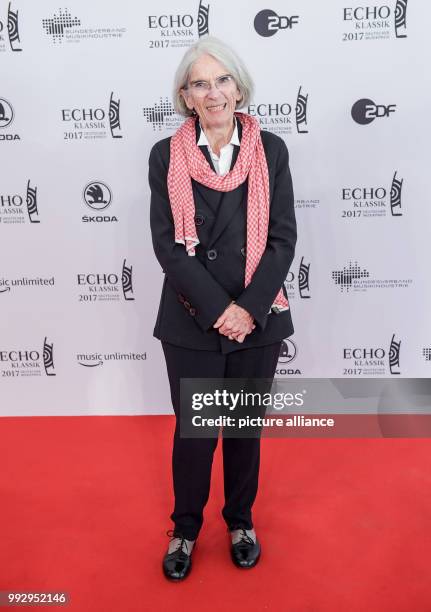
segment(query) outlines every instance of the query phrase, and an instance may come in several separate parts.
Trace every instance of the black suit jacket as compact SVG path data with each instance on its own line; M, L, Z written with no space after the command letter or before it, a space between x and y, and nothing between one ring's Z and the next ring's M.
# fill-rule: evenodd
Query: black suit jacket
M262 130L261 135L268 165L270 190L270 215L267 246L249 285L245 288L246 221L248 180L233 191L224 193L210 189L192 180L195 208L195 219L197 234L200 242L196 247L196 256L188 256L183 245L174 243L174 226L167 186L167 177L170 155L170 137L157 142L152 148L149 159L149 182L151 190L150 221L154 251L165 274L159 309L154 331L154 337L175 345L202 350L213 350L228 353L239 349L267 345L281 340L294 333L290 310L268 314L275 297L283 284L293 259L296 241L296 227L293 192L287 147L281 137ZM256 328L240 343L223 336L212 326L233 299L254 317ZM214 170L207 146L200 147ZM235 145L231 168L235 164L240 148ZM200 128L196 121L196 139L198 140ZM242 127L238 120L238 133L241 140Z

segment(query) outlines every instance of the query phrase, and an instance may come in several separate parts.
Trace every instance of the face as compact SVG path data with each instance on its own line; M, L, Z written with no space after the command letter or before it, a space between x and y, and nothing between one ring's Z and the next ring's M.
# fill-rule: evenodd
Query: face
M229 83L223 83L223 80L219 80L220 88L215 87L215 80L229 74L226 68L218 61L210 55L202 55L192 66L189 78L189 85L187 90L180 90L187 106L191 110L195 110L198 115L203 128L221 128L232 124L236 103L240 100L241 95L234 80ZM205 81L212 86L209 90L200 90L190 86L190 85L199 81Z

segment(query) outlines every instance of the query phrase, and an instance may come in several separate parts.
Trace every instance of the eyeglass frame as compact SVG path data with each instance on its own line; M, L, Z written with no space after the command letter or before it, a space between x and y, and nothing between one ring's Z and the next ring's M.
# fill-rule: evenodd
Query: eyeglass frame
M204 97L212 88L211 83L202 79L198 79L182 88L186 91L192 91L196 95ZM218 77L214 81L214 85L218 91L223 90L224 85L227 88L233 84L237 84L234 78L231 74L227 73ZM221 85L223 87L217 86L217 81L220 81L220 79L226 79L227 77L228 81L224 84ZM200 88L196 88L197 83L205 83L207 86Z

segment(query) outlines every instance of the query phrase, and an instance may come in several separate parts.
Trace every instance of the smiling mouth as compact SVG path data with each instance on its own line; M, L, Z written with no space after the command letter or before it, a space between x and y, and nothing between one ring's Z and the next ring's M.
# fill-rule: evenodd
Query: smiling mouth
M216 112L222 110L224 110L227 104L228 103L223 103L225 104L216 105L218 106L207 107L207 110L211 112Z

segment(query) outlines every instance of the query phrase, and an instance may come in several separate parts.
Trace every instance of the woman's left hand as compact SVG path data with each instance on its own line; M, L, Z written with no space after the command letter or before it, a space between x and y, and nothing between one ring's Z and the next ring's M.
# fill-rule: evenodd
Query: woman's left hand
M251 333L255 327L253 322L253 318L247 310L233 303L229 305L220 317L218 318L213 327L219 330L219 333L239 342L243 342L247 334Z

